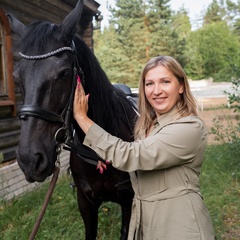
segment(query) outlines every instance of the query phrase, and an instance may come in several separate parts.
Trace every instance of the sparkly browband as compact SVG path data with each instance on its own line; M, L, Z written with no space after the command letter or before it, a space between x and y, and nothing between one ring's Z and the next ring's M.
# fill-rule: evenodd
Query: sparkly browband
M33 60L36 59L36 60L38 59L42 59L47 58L51 56L56 55L58 53L65 51L70 51L74 53L76 51L73 48L69 47L63 47L61 48L60 48L46 54L39 55L33 56L29 56L24 54L20 52L19 53L22 58Z

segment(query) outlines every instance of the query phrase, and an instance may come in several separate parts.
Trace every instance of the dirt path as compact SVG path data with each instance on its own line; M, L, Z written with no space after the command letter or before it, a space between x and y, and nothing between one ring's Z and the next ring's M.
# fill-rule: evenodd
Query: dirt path
M212 127L216 126L216 122L217 122L223 126L223 132L225 127L226 130L225 133L226 133L228 127L232 126L236 126L237 122L239 122L240 117L240 113L238 112L234 112L234 110L226 107L227 105L227 99L225 98L207 98L203 100L205 101L199 102L200 109L199 114L199 115L204 121L207 127L209 132L210 132ZM208 140L209 144L214 144L220 142L214 141L215 137L213 134L209 134Z
M227 133L227 129L230 128L231 130L231 126L236 126L236 125L239 120L236 120L240 118L240 117L239 113L236 113L232 110L234 109L230 109L224 108L226 109L207 110L201 111L199 114L199 115L204 121L208 129L209 133L208 140L209 144L215 144L219 143L218 141L214 140L215 138L216 137L212 134L210 134L211 128L215 126L216 128L216 122L217 122L224 127L223 130L225 135ZM224 130L225 127L225 132Z

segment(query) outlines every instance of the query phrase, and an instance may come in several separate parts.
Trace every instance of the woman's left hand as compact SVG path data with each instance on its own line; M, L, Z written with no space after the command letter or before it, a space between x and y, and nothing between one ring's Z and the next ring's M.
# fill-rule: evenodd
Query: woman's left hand
M100 174L103 174L104 170L107 170L107 165L101 161L98 161L98 163L96 169L99 170Z

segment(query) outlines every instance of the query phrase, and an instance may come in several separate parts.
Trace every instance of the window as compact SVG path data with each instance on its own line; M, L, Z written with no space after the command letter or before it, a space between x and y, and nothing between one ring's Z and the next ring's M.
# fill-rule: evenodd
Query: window
M14 116L16 115L15 98L15 94L13 76L12 78L13 68L12 47L11 36L11 32L8 20L3 10L0 7L0 118Z

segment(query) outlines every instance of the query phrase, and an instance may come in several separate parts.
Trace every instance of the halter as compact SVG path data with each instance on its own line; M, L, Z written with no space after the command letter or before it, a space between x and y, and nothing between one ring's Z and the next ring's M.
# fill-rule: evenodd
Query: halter
M47 121L48 122L57 123L62 126L56 132L54 138L57 145L66 141L69 137L69 135L72 136L72 131L69 123L72 111L72 108L76 83L77 75L80 75L83 86L85 82L84 79L84 74L78 63L75 44L76 43L72 42L72 47L62 47L50 52L45 54L32 56L26 55L20 52L19 53L22 58L29 60L37 60L44 59L65 51L69 51L73 54L75 54L75 58L74 62L73 73L72 87L70 97L67 104L64 109L60 115L39 106L31 105L23 105L19 112L19 119L24 121L28 119L29 116Z

